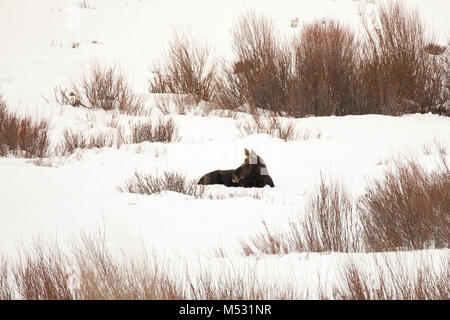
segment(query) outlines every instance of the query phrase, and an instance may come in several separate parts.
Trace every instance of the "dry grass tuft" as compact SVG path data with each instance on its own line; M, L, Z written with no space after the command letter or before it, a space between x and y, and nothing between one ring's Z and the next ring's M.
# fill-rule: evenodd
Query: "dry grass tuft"
M154 194L158 194L164 191L172 191L191 196L195 198L200 198L204 195L205 187L202 185L198 185L196 180L187 180L186 177L179 173L165 172L161 177L140 173L136 171L132 178L127 180L124 186L118 187L119 191L133 193L149 195Z
M88 149L99 148L99 149L107 147L108 148L119 148L123 141L119 134L104 132L100 132L95 134L87 135L82 132L77 132L70 129L65 129L63 133L63 137L62 141L55 149L54 153L57 155L65 156L73 154L77 149Z
M303 140L314 139L312 138L320 139L322 134L319 130L316 135L312 134L308 128L303 130L298 128L294 120L288 119L283 119L273 115L265 116L258 114L254 114L250 120L244 120L236 121L236 125L242 135L263 134L267 134L285 141Z
M131 133L131 143L140 143L145 141L154 142L159 142L168 143L178 141L178 130L175 121L171 118L167 120L159 119L155 126L151 121L144 123L140 122L136 123L130 123Z

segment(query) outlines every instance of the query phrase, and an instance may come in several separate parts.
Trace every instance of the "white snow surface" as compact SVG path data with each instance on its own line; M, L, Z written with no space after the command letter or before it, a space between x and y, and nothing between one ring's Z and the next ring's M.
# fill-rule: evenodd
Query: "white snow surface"
M369 261L374 254L293 254L282 256L243 257L240 253L240 240L244 240L263 228L262 220L275 230L286 230L290 219L302 215L306 199L318 184L321 175L342 181L356 197L363 193L368 181L379 177L392 163L392 157L414 156L429 168L435 167L438 151L433 147L436 140L450 151L450 118L428 114L419 114L396 117L373 115L334 117L315 117L292 120L300 130L308 130L311 134L310 139L285 142L266 134L242 135L236 125L238 120L211 115L203 118L192 113L173 116L179 128L180 141L168 144L147 142L136 145L122 145L120 149L111 148L84 150L65 158L52 158L53 167L36 166L30 159L0 158L0 251L12 255L19 244L28 244L36 236L56 237L63 242L83 231L103 230L111 245L129 250L142 243L183 264L198 265L220 268L229 263L241 266L258 265L260 275L269 279L290 281L297 278L299 286L313 287L318 273L322 280L332 278L340 262L350 256ZM88 0L94 9L80 9L76 0L0 0L0 90L10 109L50 121L52 143L57 144L64 128L83 130L106 130L111 115L103 111L93 111L56 105L53 96L53 88L79 76L95 60L120 65L136 90L147 96L147 107L152 108L153 98L147 89L153 61L161 56L174 28L188 29L214 45L216 52L226 57L231 56L229 32L238 15L249 8L271 16L281 32L293 33L297 30L289 27L290 19L298 16L301 23L324 17L332 17L349 23L358 29L360 1L343 0L299 1L254 1ZM259 190L208 186L206 191L219 196L235 192L241 196L221 199L197 199L171 191L152 196L122 193L117 190L136 170L148 173L161 174L165 171L179 171L191 179L199 179L203 174L216 169L230 169L238 167L244 159L244 148L253 148L264 160L276 187ZM419 7L424 18L444 37L449 28L450 1L444 0L406 2ZM402 253L411 263L420 257L448 258L449 249ZM226 257L217 259L215 252L219 247L224 249ZM121 123L140 118L119 115ZM150 118L156 119L160 116L155 109ZM424 145L431 146L431 153L424 152ZM262 195L261 199L252 198L255 193ZM78 48L72 48L73 42L79 43ZM365 10L372 10L369 3Z

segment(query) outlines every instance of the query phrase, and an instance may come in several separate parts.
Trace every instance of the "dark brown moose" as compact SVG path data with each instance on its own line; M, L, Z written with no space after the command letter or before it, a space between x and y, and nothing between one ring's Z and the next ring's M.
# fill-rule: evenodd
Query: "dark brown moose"
M249 151L245 148L245 154L246 158L241 166L234 170L216 170L202 176L198 183L203 185L218 184L222 184L228 187L256 187L261 188L267 185L274 188L274 184L272 179L268 173L267 167L262 158L253 151Z

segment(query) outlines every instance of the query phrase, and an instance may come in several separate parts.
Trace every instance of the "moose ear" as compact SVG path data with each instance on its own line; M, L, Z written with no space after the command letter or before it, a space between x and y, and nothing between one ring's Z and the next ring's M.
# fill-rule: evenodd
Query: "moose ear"
M246 158L245 156L244 164L248 164L249 162L249 158L250 154L249 150L245 148L245 150L244 148L245 154Z
M250 165L251 164L257 164L258 162L258 158L259 158L255 151L252 149L250 149L250 153L248 157Z

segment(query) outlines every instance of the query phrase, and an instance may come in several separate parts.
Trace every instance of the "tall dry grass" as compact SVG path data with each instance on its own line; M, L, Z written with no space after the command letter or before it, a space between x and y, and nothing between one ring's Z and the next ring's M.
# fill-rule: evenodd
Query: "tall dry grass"
M6 258L1 255L0 258L0 300L11 300L13 297L13 291L11 281L10 271L10 267L8 262Z
M411 270L405 267L403 261L399 258L393 261L389 261L385 256L382 263L375 262L372 266L366 263L358 264L354 261L351 261L346 264L341 272L339 283L332 290L332 298L342 300L448 300L450 295L449 285L450 267L449 269L448 259L441 259L438 268L429 264L420 263Z
M14 258L3 257L0 261L0 300L12 299L37 300L125 300L216 299L224 300L233 299L259 300L268 299L323 299L380 300L406 299L410 300L435 299L449 300L449 270L448 259L444 258L439 261L414 260L410 262L406 256L395 259L386 255L381 256L382 262L368 256L331 266L336 272L337 278L323 287L320 281L309 286L287 279L283 282L276 277L260 278L250 262L244 267L222 257L217 260L224 264L218 269L204 266L194 273L178 264L174 270L167 259L160 258L154 253L143 250L137 254L116 250L109 246L104 235L100 233L84 234L63 247L57 242L36 241L32 247L20 249L19 255Z

